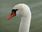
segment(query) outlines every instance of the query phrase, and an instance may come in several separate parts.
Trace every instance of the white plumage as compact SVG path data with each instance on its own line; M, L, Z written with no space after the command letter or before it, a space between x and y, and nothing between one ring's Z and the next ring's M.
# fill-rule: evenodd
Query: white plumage
M17 32L29 32L31 19L31 12L29 6L25 4L17 4L12 8L14 9L18 9L18 11L16 11L16 16L21 16L20 26L19 27L19 31Z

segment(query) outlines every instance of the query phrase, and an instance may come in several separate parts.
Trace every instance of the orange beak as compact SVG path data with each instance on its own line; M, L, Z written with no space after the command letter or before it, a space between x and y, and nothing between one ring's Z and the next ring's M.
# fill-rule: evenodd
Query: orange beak
M16 11L19 9L12 9L12 13L7 17L8 19L9 20L13 18L15 15L16 17Z
M16 12L12 12L7 18L9 20L16 16Z

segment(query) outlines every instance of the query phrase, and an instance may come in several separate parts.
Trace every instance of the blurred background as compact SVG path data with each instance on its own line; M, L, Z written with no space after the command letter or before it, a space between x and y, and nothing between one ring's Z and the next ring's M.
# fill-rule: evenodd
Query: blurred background
M6 19L6 17L12 9L14 5L20 3L24 3L28 5L29 5L30 8L32 13L32 19L31 23L30 32L42 32L42 0L0 0L0 32L18 32L20 21L20 17L17 17L17 16L10 21Z

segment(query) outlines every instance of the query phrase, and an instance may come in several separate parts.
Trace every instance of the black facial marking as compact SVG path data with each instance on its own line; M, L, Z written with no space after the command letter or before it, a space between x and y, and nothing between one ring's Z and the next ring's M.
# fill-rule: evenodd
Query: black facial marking
M18 9L12 9L11 16L14 12L15 14Z
M12 9L12 12L15 12L19 9Z

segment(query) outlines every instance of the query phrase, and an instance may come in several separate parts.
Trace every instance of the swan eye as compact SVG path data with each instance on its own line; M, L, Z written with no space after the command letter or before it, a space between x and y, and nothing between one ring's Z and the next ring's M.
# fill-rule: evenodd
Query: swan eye
M18 11L18 9L12 9L12 12L14 12Z

